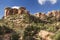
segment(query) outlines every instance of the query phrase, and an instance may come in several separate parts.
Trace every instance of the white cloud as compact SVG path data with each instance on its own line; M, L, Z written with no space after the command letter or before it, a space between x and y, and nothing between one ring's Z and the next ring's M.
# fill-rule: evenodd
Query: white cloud
M47 1L45 0L38 0L38 3L42 5L43 4Z
M19 9L19 6L15 6L11 7L14 8Z
M54 4L58 1L56 0L50 0L51 3Z
M57 2L57 0L38 0L38 3L42 5L46 3L46 1L51 3L52 4L58 3Z

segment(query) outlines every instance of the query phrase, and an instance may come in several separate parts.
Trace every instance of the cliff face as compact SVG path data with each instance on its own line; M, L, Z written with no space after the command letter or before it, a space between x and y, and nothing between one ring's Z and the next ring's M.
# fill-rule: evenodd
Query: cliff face
M4 9L6 10L5 11L4 18L5 18L9 15L20 14L26 13L29 14L29 13L26 9L25 7L20 7L19 9L15 8L13 8L8 7Z

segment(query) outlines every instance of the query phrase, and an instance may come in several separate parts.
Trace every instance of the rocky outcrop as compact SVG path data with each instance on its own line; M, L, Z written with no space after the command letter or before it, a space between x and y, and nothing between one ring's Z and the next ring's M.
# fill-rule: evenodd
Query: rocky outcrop
M48 12L47 16L52 18L53 16L56 20L60 20L60 11L58 10L56 11L54 11Z
M28 12L25 7L20 7L19 9L15 8L13 8L8 7L4 9L6 10L5 11L4 18L5 18L9 15L20 14L26 13L29 14L29 10Z
M49 19L54 20L60 21L60 11L58 9L57 11L53 10L54 11L49 11L47 14L43 13L39 12L41 13L38 13L34 14L34 15L42 20L46 20L47 22L47 18L51 18Z
M39 35L42 39L43 40L52 40L50 36L54 35L54 33L43 30L42 30L38 33Z
M43 20L45 20L46 22L47 18L47 17L58 20L60 20L60 11L58 9L57 11L53 10L54 11L49 11L47 14L47 16L45 13L39 12L35 14L34 15L40 19ZM5 12L4 17L5 19L8 15L21 14L25 13L29 14L29 10L28 12L25 7L21 7L17 9L18 8L14 8L9 7L5 8Z
M60 15L59 11L50 11L52 12L48 12L47 16L56 16Z
M45 13L36 13L35 16L42 20L46 20L47 16Z

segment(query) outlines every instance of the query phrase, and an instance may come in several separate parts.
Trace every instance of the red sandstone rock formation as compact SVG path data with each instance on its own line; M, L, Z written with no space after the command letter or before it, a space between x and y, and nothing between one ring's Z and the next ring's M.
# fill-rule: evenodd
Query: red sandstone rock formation
M18 9L14 8L13 10L12 8L13 14L17 14L18 13Z
M41 20L45 20L47 16L46 15L45 13L38 13L36 14L35 15L35 16L40 18Z
M13 8L8 7L4 9L6 10L5 11L4 18L5 18L9 15L20 14L26 13L29 14L29 10L28 12L25 7L20 7L19 9L15 8Z
M58 10L56 11L54 11L48 12L47 16L50 17L55 17L57 19L55 20L60 20L60 11Z
M29 10L28 12L25 7L20 7L18 10L17 8L13 8L7 7L6 9L5 7L5 12L4 17L5 19L8 15L21 14L25 13L29 14ZM39 13L37 13L34 15L42 20L46 20L46 18L47 16L50 17L54 17L58 20L60 20L60 11L59 10L58 11L54 11L48 12L48 14L47 15L44 13L40 13L42 12Z

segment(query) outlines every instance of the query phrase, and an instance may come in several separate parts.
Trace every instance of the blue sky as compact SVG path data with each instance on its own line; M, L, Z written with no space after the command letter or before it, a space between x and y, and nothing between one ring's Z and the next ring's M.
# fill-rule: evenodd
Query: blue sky
M32 14L39 12L46 12L54 10L60 10L60 0L52 0L54 1L50 0L0 0L0 18L3 17L4 13L4 8L7 7L19 6L23 6L27 8L26 9L30 11L31 15Z

